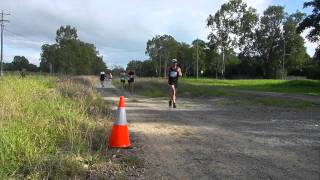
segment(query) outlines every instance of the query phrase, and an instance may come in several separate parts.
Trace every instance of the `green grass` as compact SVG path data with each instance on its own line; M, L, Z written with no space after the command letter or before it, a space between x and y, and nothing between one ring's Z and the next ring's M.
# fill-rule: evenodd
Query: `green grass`
M309 95L320 96L320 80L267 80L263 79L257 80L226 80L206 79L202 78L197 80L193 78L181 78L179 81L179 94L184 94L194 96L200 96L221 95L226 96L233 95L237 94L229 91L229 89L234 90L234 89L247 90L261 91L266 92L278 92ZM135 92L140 95L150 96L155 97L159 97L166 96L168 91L165 79L151 78L139 78L135 83ZM113 81L115 85L119 87L120 83L117 81Z
M152 78L138 78L134 84L134 93L140 95L150 97L167 97L168 95L168 88L167 81L164 79ZM183 81L179 83L178 88L178 92L179 96L192 97L218 96L232 96L236 94L232 92L228 92L206 85L197 85ZM116 81L113 81L113 83L116 87L120 88L120 82ZM127 87L127 83L125 87L126 89Z
M313 95L320 96L320 80L267 80L263 79L255 80L226 80L206 79L202 79L186 78L182 78L180 82L195 85L202 85L218 87L222 87L228 89L237 89L252 90L270 92L274 92L293 93L300 94Z
M293 108L300 108L319 107L320 105L312 102L300 100L283 99L266 97L260 97L250 96L244 93L233 91L234 89L273 92L278 92L302 94L315 95L320 95L320 81L312 80L295 80L291 81L281 80L232 80L198 79L183 78L179 79L178 94L179 97L204 97L202 98L218 96L228 97L230 99L238 99L240 103L248 105L259 104L269 106ZM150 97L168 97L168 86L165 79L153 78L138 78L134 85L134 93L140 95ZM114 80L113 82L115 86L120 87L120 83Z
M105 132L103 126L98 126L94 119L94 115L103 114L107 105L100 100L83 84L60 79L57 84L57 77L41 76L28 76L24 79L19 78L19 76L9 75L0 80L0 179L8 178L35 179L49 178L58 179L65 179L84 176L84 161L79 161L79 159L92 158L92 151L101 149L104 145L105 137Z

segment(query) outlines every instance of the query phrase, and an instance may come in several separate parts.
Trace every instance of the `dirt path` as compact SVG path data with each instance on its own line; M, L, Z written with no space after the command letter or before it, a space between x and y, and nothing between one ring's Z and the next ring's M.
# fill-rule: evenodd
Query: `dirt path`
M320 130L320 109L306 109L302 110L256 106L241 107L226 105L225 101L231 101L223 98L199 99L178 99L178 109L168 109L167 100L129 96L126 102L127 116L130 131L144 144L142 148L147 162L146 179L319 179L320 153L320 142L319 138ZM108 85L109 88L103 89L103 93L106 99L118 101L118 95L124 94Z

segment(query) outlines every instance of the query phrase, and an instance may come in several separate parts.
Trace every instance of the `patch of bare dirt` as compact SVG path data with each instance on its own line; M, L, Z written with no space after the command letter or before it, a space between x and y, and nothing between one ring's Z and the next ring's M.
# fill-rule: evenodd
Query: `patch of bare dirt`
M281 108L258 105L239 106L223 102L231 100L219 97L204 100L184 98L178 98L178 109L170 109L166 100L153 98L129 97L126 102L127 116L129 123L129 129L140 142L139 149L143 158L144 175L133 177L139 179L319 179L320 153L320 141L319 137L320 131L320 109L297 109ZM106 99L117 101L119 92L111 87L103 90Z

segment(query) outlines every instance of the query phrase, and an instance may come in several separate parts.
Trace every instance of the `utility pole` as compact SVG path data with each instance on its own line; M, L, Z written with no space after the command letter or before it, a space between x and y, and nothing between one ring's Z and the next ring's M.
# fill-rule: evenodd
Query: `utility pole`
M162 72L161 68L162 64L161 59L162 61L161 57L162 59L162 46L160 46L159 49L158 54L160 57L159 70L159 76L160 78L162 74L160 73Z
M225 50L223 46L222 51L222 60L221 75L221 79L224 79L225 67Z
M286 44L285 40L285 36L283 34L283 41L284 39L283 48L283 54L282 69L282 79L285 79L284 65L285 63L286 49L285 42Z
M167 78L167 64L169 56L169 54L167 53L165 53L164 66L164 78Z
M161 71L162 73L161 68L161 55L160 53L160 58L159 71L159 77L161 77Z
M199 65L198 60L199 62L198 58L199 59L198 46L199 39L197 39L197 69L196 67L197 71L196 73L197 77L197 80L199 78L198 75L199 70L198 67L198 63Z
M4 76L3 75L3 36L4 24L5 22L9 22L9 20L5 20L4 17L5 15L9 15L11 14L7 14L3 12L3 9L1 12L1 17L0 21L1 25L0 23L1 29L1 55L0 59L1 57L0 62L0 77Z

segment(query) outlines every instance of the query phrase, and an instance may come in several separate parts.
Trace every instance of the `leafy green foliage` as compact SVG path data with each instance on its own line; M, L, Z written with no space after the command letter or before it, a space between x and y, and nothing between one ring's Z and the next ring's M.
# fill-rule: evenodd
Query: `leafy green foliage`
M308 54L306 53L306 49L304 46L304 39L296 32L296 28L305 15L305 14L298 11L297 12L292 14L287 17L284 23L284 39L286 44L285 45L285 65L287 70L289 74L294 71L299 70L301 70L306 63L310 58Z
M297 75L317 78L317 71L312 70L312 75L307 71L311 68L305 68L312 63L304 45L304 38L295 30L306 15L298 11L291 14L286 13L283 6L268 6L262 15L258 15L256 10L248 5L242 0L230 0L221 6L219 10L207 18L207 26L211 31L208 37L209 42L197 39L190 44L175 41L173 37L168 35L156 36L147 42L146 52L150 57L152 66L143 66L143 61L137 62L134 64L141 64L144 68L140 68L139 73L149 76L154 76L154 73L144 73L144 71L156 71L158 76L165 74L167 66L166 62L173 58L177 58L180 67L184 76L195 76L197 73L197 58L199 61L199 71L205 71L201 75L207 77L209 76L219 78L265 78L269 79L278 78L284 78L288 75ZM308 5L315 5L314 3L308 3ZM314 12L318 13L316 6ZM133 66L133 62L130 62L130 66ZM320 54L317 49L316 54Z
M147 42L146 53L147 54L151 57L151 59L157 62L158 62L158 74L159 76L163 75L165 78L166 74L168 61L176 57L178 45L178 43L172 36L168 35L158 35L153 38Z
M28 71L34 72L38 70L38 67L36 65L29 63L28 59L23 56L15 56L12 62L10 63L5 63L4 66L4 70L7 71L16 71L24 69Z
M307 36L308 39L313 42L317 42L320 41L320 0L313 0L304 3L304 8L309 7L313 7L312 14L308 15L305 19L304 18L297 28L297 32L300 33L301 33L305 30L311 28L311 29L308 35ZM320 64L320 46L318 46L316 50L316 52L314 58L318 60L319 66Z
M312 14L307 16L299 25L296 30L300 33L306 29L311 28L311 30L308 35L307 38L312 41L315 42L319 41L320 39L320 23L319 25L320 19L320 0L313 0L304 3L304 8L309 7L313 7L313 9Z
M257 21L257 17L256 10L250 7L246 7L248 5L241 0L230 0L230 1L222 5L220 9L213 15L209 15L207 22L207 26L211 29L211 33L209 35L209 40L219 48L222 55L221 71L222 77L224 77L225 69L225 55L227 51L232 51L232 48L236 48L238 47L244 50L249 52L250 47L250 43L253 36L253 29Z
M283 55L281 49L283 49L283 41L284 43L281 27L285 17L284 7L280 6L270 6L265 10L261 19L260 26L256 34L257 40L255 45L258 54L263 60L263 76L267 78L276 78L278 73L281 68L281 60Z
M138 61L132 60L127 64L127 68L128 70L130 69L134 70L137 76L148 77L155 77L157 75L157 71L156 62L151 60L142 61ZM120 74L119 72L118 75Z
M93 44L86 43L79 40L76 29L69 26L64 27L62 26L57 30L56 43L51 45L47 44L42 45L42 49L40 67L42 71L49 72L59 73L74 74L97 74L101 71L106 70L106 65L103 61L103 58L99 54L96 48Z

